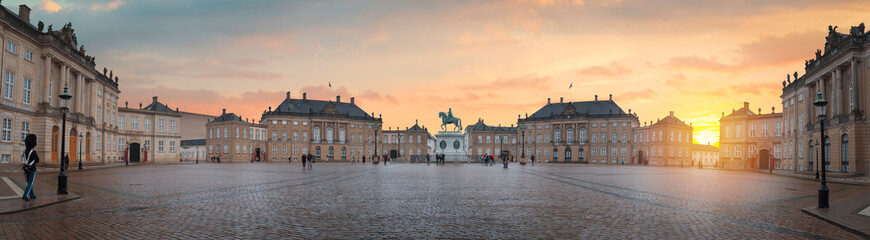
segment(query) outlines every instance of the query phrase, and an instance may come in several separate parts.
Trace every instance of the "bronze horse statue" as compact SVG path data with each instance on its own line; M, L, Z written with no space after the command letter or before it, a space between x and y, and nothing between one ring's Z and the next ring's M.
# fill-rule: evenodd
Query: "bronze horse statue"
M456 117L450 116L447 114L443 112L439 112L439 117L443 118L442 119L442 123L441 127L444 131L448 131L446 125L451 123L454 124L454 131L455 131L457 127L461 132L462 128L461 123L461 119Z

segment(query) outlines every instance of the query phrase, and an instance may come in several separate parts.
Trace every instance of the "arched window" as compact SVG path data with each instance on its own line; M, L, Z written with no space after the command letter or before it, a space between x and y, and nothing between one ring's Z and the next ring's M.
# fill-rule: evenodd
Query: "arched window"
M571 161L571 157L572 153L571 148L566 148L565 153L565 159L564 157L565 162L569 162ZM570 130L569 131L570 133Z
M326 130L326 140L329 144L330 143L332 142L334 138L333 137L333 129L330 127L329 126Z
M561 133L559 129L555 129L554 132L554 141L557 145L559 143L561 139L561 134L559 133Z
M318 127L314 127L312 134L312 137L315 142L320 141L321 138L320 133L320 128Z
M573 137L574 132L572 128L568 128L570 129L567 129L566 140L569 144L574 140ZM570 158L569 158L565 160L570 160Z
M586 130L585 128L581 128L580 131L580 138L579 140L580 144L584 144L586 141Z
M339 131L339 141L343 143L344 141L345 143L345 130L344 128L340 128Z
M842 149L841 154L841 171L844 172L848 172L849 162L849 150L848 135L844 134L843 136L842 134L842 140L841 147Z
M341 158L342 160L346 160L347 155L346 148L347 147L342 147L341 150Z
M553 150L553 160L556 161L558 160L558 150L559 149L555 148Z
M334 159L334 149L331 145L328 149L328 152L327 159Z
M824 155L825 159L824 162L824 166L823 170L826 171L830 171L830 164L831 160L830 155L830 139L829 137L825 137L824 145L823 150L824 148Z
M584 149L582 148L580 148L578 152L578 161L583 162L584 158ZM582 129L581 130L582 132Z
M316 146L315 151L315 156L319 159L321 155L321 148L320 146Z

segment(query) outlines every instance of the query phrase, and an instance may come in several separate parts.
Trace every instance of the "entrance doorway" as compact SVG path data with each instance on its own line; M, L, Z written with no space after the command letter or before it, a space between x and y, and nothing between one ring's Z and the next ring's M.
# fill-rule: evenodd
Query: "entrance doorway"
M140 144L138 143L131 143L129 146L129 162L140 162L140 154L139 156L140 148Z
M759 152L759 169L766 170L770 169L771 165L771 160L769 150L764 149Z

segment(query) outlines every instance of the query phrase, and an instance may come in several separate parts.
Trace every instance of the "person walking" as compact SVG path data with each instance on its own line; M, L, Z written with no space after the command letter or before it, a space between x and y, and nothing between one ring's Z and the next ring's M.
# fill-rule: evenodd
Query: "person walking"
M366 161L366 157L364 154L362 157L362 162L364 165Z
M427 152L426 158L427 162L427 166L431 165L430 164L430 156Z
M532 165L533 167L535 162L535 157L533 154L530 159L531 159Z
M310 152L307 154L308 158L308 169L312 169L313 167L314 157Z
M288 163L292 163L292 156L288 156Z
M25 149L22 155L26 156L23 168L24 169L27 185L23 194L22 199L28 201L32 199L37 199L33 191L33 186L35 179L36 165L39 161L38 155L34 149L37 143L36 134L28 134L25 138Z
M303 165L303 170L307 169L306 168L307 156L306 154L302 154L301 159L301 161Z

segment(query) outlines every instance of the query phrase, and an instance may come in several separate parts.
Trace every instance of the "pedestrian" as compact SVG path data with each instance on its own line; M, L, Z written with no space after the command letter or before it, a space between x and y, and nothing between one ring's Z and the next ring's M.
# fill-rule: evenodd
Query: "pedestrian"
M510 159L506 156L502 156L502 158L504 166L503 168L508 168L509 161L507 160Z
M427 162L427 166L431 165L430 164L430 156L427 152L426 158Z
M364 165L366 161L366 157L364 154L362 157L362 162Z
M314 157L310 152L307 154L308 160L308 169L312 169L313 167Z
M623 158L622 160L622 165L626 164L625 163L625 160Z
M292 163L292 156L288 156L288 163Z
M535 157L533 154L530 159L531 159L532 165L533 167L535 162Z
M23 153L25 157L25 161L23 167L25 174L27 185L23 194L22 199L28 201L32 199L37 199L33 191L33 186L35 179L36 165L39 161L38 155L34 149L37 143L36 134L28 134L25 138L25 149Z
M305 170L306 166L307 157L306 154L302 154L301 159L301 161L303 165L303 170Z

